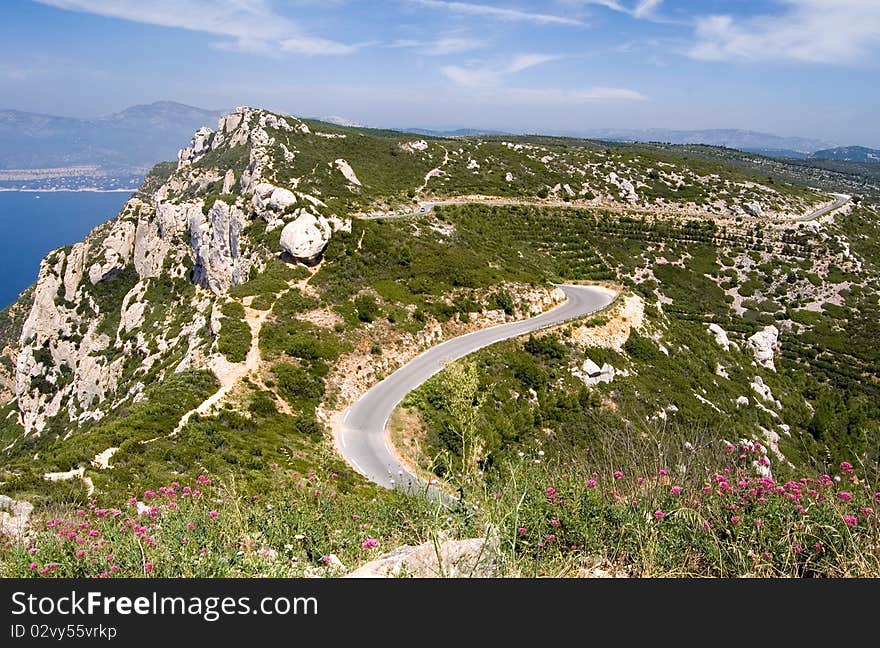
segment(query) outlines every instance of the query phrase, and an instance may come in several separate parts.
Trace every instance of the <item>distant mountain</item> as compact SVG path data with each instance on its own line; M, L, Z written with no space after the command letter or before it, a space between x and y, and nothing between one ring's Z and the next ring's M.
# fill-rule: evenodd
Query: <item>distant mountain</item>
M151 104L134 106L120 112L92 119L84 119L37 114L14 110L0 110L0 169L26 169L83 166L94 166L107 173L135 173L144 171L159 161L174 159L182 142L188 141L196 129L205 125L214 126L222 111L207 110L169 101L160 101Z
M436 130L417 128L406 128L400 130L403 132L424 135L434 137L460 137L480 135L496 135L511 134L505 131L485 129L476 129L464 128L452 130Z
M616 141L659 142L674 144L703 144L731 148L753 152L767 151L792 153L789 157L802 156L834 145L825 141L799 137L787 137L747 130L734 129L681 130L659 129L595 129L576 133L578 136Z
M741 150L748 153L755 153L766 157L790 159L805 159L809 158L811 154L799 151L788 149L747 148L746 148Z
M839 147L815 151L809 157L815 159L868 163L880 163L880 150L859 146L849 146L845 147Z
M345 117L332 115L319 118L319 121L321 121L332 124L345 127L362 128L364 125Z

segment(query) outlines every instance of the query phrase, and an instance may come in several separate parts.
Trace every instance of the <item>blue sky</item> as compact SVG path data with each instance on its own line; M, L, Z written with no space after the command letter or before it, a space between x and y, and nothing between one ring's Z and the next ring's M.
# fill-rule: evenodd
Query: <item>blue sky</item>
M826 139L835 143L880 146L880 0L474 0L40 0L4 0L0 30L0 107L89 117L164 98L212 109L245 104L310 116L338 115L373 126L468 127L553 132L600 128L743 128Z

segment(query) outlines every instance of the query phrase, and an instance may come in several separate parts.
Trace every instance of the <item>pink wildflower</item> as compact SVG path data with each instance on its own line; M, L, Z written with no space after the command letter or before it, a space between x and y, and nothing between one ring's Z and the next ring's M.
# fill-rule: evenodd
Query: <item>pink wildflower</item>
M29 569L32 570L36 570L38 567L37 563L33 562L32 561L29 565Z
M519 527L517 530L518 534L520 535L524 535L527 531L528 530L524 527Z
M851 463L845 461L840 463L840 469L843 474L847 474L852 473L854 469Z
M597 482L593 479L589 479L591 480L588 480L586 485L590 488L594 488L597 486ZM880 495L880 493L877 494Z
M376 539L370 538L365 539L362 544L362 549L366 550L367 549L377 547L379 543Z
M144 568L147 573L151 572L154 568L154 564L151 562L147 562Z
M664 520L667 514L663 511L658 509L654 513L654 517L658 520Z
M851 500L852 498L852 494L848 492L844 491L842 491L838 493L838 498L843 501L847 502Z
M674 495L680 494L682 491L682 487L676 485L676 486L671 487L670 492Z
M552 519L550 522L551 526L556 527L557 527L561 524L560 523L557 519Z
M854 515L843 515L843 520L848 527L856 526L858 523L858 517Z
M215 510L211 510L209 513L209 515L212 519L216 519L218 517L219 513Z
M621 471L617 470L618 471L614 471L613 475L614 479L618 480L622 478L623 477L623 473Z

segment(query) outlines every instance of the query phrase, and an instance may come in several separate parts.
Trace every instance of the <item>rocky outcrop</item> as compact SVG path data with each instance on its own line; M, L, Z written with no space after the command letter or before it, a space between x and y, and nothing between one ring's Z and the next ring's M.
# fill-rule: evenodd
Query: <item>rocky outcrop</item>
M296 195L288 189L277 187L270 183L262 182L257 184L253 188L253 196L251 200L253 207L259 214L270 210L280 212L284 211L288 207L296 204L297 200Z
M779 331L775 326L769 325L748 338L748 344L754 355L756 361L759 365L768 369L775 370L774 358L776 349L778 342Z
M214 131L207 127L201 127L195 134L189 147L180 150L178 154L178 167L179 169L185 166L191 165L198 161L204 154L210 150L210 144Z
M194 214L201 213L202 201L178 203L160 202L153 208L145 207L140 210L134 239L133 260L135 269L141 278L156 277L162 274L168 252L179 245L184 238L188 223Z
M195 259L192 275L193 282L218 294L224 294L232 286L242 283L251 267L250 261L241 257L240 250L240 234L246 223L245 215L240 209L218 199L205 215L201 210L190 214L189 225L191 244Z
M359 187L363 185L348 162L343 159L337 159L332 163L338 171L353 185Z
M570 371L572 375L583 381L586 386L594 386L600 383L611 383L614 379L616 374L628 375L625 371L618 372L613 366L608 363L604 363L601 367L595 363L592 359L587 358L580 367L573 367Z
M30 515L33 510L33 505L27 502L14 500L5 495L0 495L0 536L7 536L15 538L21 537L27 528Z
M473 538L461 540L449 540L425 543L417 546L403 545L363 565L345 577L351 578L393 578L402 577L425 578L485 578L497 576L498 570L498 541L494 539Z
M708 327L709 332L714 335L716 343L728 351L732 349L739 351L738 345L730 340L726 331L716 323L711 323Z
M424 140L416 140L412 141L399 144L399 148L405 152L410 153L421 152L427 150L429 144Z

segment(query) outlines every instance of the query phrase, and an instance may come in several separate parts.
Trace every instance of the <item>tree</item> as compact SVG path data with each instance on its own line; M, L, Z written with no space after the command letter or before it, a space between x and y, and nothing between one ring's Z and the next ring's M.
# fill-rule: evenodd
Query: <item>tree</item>
M478 368L474 363L455 363L448 366L443 374L444 379L440 386L443 406L450 418L449 424L451 429L460 442L460 456L462 464L462 474L467 477L476 469L483 453L483 448L477 437L477 422L482 401Z

